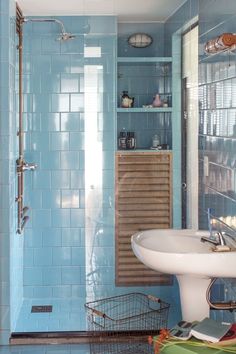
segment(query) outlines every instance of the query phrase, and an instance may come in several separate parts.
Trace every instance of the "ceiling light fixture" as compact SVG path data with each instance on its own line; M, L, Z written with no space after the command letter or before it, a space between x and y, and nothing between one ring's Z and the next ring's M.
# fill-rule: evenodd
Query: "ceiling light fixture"
M151 45L153 41L152 37L149 35L145 33L135 33L128 38L128 42L130 46L137 48L145 48Z

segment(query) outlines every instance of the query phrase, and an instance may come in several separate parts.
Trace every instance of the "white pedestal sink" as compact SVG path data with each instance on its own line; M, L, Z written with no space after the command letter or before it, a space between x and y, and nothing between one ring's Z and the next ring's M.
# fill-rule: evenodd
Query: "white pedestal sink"
M235 250L228 252L213 252L214 245L207 242L201 242L201 236L209 237L209 232L207 231L165 229L158 229L154 230L149 230L137 233L132 236L131 241L133 251L139 260L147 266L159 272L176 275L179 284L182 314L183 320L191 322L195 320L201 320L206 317L209 317L209 306L206 300L206 291L212 278L225 277L231 278L236 276L236 243L228 237L226 240L230 247Z

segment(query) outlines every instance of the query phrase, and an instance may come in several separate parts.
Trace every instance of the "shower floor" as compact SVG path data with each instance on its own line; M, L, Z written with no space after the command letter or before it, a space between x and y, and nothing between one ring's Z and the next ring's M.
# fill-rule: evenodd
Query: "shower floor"
M63 354L124 354L153 354L153 348L147 343L131 343L123 344L125 343L104 344L100 344L89 344L57 345L41 345L37 346L35 345L31 345L23 346L25 345L17 346L0 346L0 354Z
M16 325L14 332L37 332L60 331L86 331L86 313L84 308L85 300L86 299L80 298L58 299L46 298L41 299L25 299L20 310ZM32 306L40 306L42 305L52 305L52 312L40 312L32 313L31 310Z

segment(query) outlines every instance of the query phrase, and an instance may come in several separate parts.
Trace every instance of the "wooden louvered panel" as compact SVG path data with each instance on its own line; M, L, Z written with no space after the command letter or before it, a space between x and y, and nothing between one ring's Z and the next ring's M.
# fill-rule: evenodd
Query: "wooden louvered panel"
M169 171L169 166L167 163L163 164L159 163L158 165L156 164L148 164L150 165L144 164L146 165L138 164L130 164L126 165L122 164L119 165L119 171L122 172L127 172L132 171L130 172L139 171L160 171Z
M120 212L120 216L131 217L165 217L169 217L169 211L167 210L128 210L130 211L124 211L122 215L122 212Z
M168 196L169 198L169 191L167 190L162 190L158 191L132 191L120 192L118 198L124 198L122 197L130 198L139 197L141 194L142 196L143 197L163 197Z
M170 284L171 280L171 276L157 273L143 265L135 256L132 251L130 239L132 234L139 231L151 229L168 228L171 226L172 211L171 204L172 195L171 188L172 179L171 172L171 154L166 152L162 153L152 153L123 152L117 154L116 159L116 244L116 285L137 285Z
M118 210L120 214L120 211L131 210L156 210L156 204L125 204L121 204L117 207L119 208ZM158 210L169 210L169 206L165 204L161 204L158 206Z
M168 184L168 179L169 178L160 176L161 177L151 178L153 177L147 178L121 178L118 180L119 184L124 185L131 185L129 186L136 185L150 185L152 184L157 185L155 184L163 185Z
M135 204L139 203L146 204L156 204L157 206L158 202L160 204L168 204L169 199L168 197L164 197L158 198L157 197L151 198L145 198L139 197L141 198L119 198L119 203L122 204Z
M139 181L139 178L149 178L147 179L154 178L158 178L162 177L167 178L169 177L169 171L148 171L148 175L147 176L147 171L134 171L136 172L128 171L124 171L119 173L119 181L123 182L122 181L122 180L124 177L126 181L127 180L132 184L133 179L135 178L136 181Z
M169 190L169 185L165 184L167 185L158 184L154 185L136 185L132 184L132 191L156 191L165 190ZM119 186L119 190L122 191L126 192L127 190L127 185L124 184Z

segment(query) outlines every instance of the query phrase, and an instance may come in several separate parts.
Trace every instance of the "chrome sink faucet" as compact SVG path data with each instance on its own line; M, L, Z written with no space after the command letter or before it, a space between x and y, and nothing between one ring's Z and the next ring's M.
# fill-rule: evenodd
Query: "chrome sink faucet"
M213 244L217 246L222 245L220 246L225 246L226 244L225 238L224 237L224 233L223 233L220 231L216 232L213 236L212 228L211 217L211 209L209 208L208 207L207 212L208 225L209 233L210 233L209 237L201 237L201 241L204 242L208 242Z
M215 233L215 236L212 235L211 237L201 237L201 241L204 242L208 242L214 244L216 246L225 246L226 244L226 243L223 233L220 231L219 231Z

